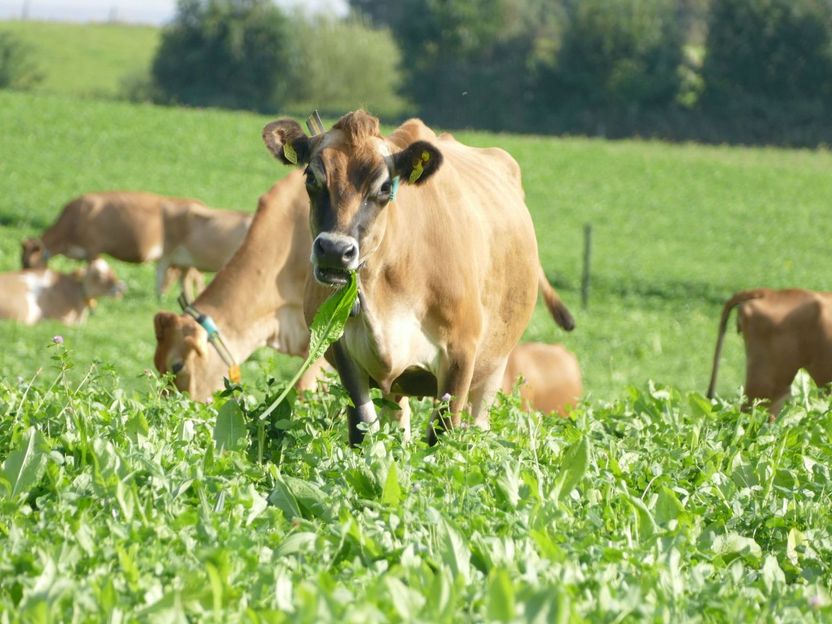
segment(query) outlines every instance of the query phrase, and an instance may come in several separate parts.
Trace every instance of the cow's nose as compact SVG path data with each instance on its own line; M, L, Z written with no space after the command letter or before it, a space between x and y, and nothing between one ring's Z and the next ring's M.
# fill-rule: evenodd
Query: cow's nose
M352 270L356 268L359 256L359 247L357 241L352 237L340 234L322 233L315 238L313 250L318 265L322 267Z

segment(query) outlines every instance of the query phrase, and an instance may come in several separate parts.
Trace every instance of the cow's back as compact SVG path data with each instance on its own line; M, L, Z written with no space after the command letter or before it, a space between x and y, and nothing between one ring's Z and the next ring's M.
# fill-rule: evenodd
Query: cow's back
M504 392L511 392L514 385L521 376L525 381L518 389L525 408L532 408L545 413L556 412L564 416L570 406L574 405L582 393L581 374L576 357L562 345L554 345L539 343L518 344L511 353L505 372L502 388Z
M66 254L71 257L91 259L103 253L127 262L141 262L158 259L161 255L163 230L161 204L168 199L152 193L117 191L111 192L89 193L76 198L67 204L55 224L44 233L43 240L50 251Z

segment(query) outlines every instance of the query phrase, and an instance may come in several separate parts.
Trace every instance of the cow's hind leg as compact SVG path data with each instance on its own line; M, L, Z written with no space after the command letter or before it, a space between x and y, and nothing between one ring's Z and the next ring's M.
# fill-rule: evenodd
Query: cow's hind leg
M403 431L402 437L404 442L410 442L411 430L410 424L411 418L411 411L408 397L397 395L384 395L385 399L397 404L399 409L389 408L383 408L382 415L384 418L396 421Z
M336 364L340 379L355 407L348 407L348 425L349 441L352 446L358 446L363 440L365 432L359 425L364 424L369 428L377 427L377 416L374 405L370 397L369 384L369 379L349 357L340 341L332 346L334 352Z
M506 356L498 365L493 372L476 388L472 388L470 394L472 413L474 425L487 431L490 427L489 420L489 411L493 403L496 393L501 387L508 358Z
M770 415L770 420L774 420L789 397L791 383L797 371L792 372L791 377L785 374L778 374L774 371L762 371L756 366L754 370L748 369L746 380L745 393L748 399L743 408L748 410L755 400L763 400L768 402L767 408Z
M456 357L450 357L443 372L439 377L438 387L440 399L449 399L448 407L443 406L434 412L428 427L427 438L428 444L432 446L436 444L439 432L459 426L461 417L460 412L467 403L474 367L474 358L475 348L458 353Z

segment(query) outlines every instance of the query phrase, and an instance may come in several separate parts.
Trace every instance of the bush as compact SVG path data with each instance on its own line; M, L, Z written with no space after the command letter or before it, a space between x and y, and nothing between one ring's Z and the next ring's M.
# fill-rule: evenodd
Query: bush
M353 8L390 27L402 51L405 94L416 104L419 113L430 123L448 127L470 127L505 130L524 130L534 124L528 115L534 98L534 77L530 67L536 55L550 46L556 24L551 0L401 0L393 4L382 0L350 0Z
M21 90L29 89L43 80L43 75L32 58L33 54L31 48L11 33L0 32L0 88L7 88Z
M398 118L407 110L407 103L397 92L402 81L399 50L388 30L376 30L357 20L333 21L325 19L313 23L298 16L293 22L292 34L294 42L293 62L286 79L289 84L285 96L286 107L305 114L312 109L318 109L321 113L338 116L349 110L364 108L381 117Z
M828 0L713 0L707 42L707 52L703 68L705 82L704 105L711 109L749 110L763 115L774 114L789 106L795 112L821 113L822 108L832 102L832 3Z
M163 33L160 46L152 65L152 75L165 100L191 105L250 109L265 112L280 108L283 100L283 75L280 70L288 65L288 21L279 9L267 0L179 0L177 15L173 22Z
M621 116L634 117L644 113L668 108L675 102L680 88L680 67L683 62L684 33L676 14L676 3L672 0L654 0L650 2L634 2L630 0L583 0L566 5L566 21L562 42L551 70L541 73L540 89L545 95L549 114L555 112L558 116L575 117L578 125L598 123Z

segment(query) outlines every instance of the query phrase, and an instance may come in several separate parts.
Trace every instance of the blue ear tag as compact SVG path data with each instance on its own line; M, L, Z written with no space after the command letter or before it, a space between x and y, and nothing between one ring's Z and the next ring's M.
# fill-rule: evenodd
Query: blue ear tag
M391 185L390 199L388 200L391 202L395 200L400 184L400 180L399 176L395 176L392 180Z

